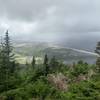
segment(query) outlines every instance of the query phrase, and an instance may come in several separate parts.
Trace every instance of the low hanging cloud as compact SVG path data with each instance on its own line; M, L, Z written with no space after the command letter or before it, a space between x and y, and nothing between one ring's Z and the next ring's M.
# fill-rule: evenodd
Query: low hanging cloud
M74 44L77 48L77 46L80 40L80 44L81 43L86 40L89 43L94 43L98 41L100 37L100 0L0 0L0 32L4 32L4 30L9 29L12 34L20 35L23 34L32 35L29 37L37 37L37 38L46 40L46 41L56 40L60 41L60 42L68 44L70 40L71 42L72 47Z

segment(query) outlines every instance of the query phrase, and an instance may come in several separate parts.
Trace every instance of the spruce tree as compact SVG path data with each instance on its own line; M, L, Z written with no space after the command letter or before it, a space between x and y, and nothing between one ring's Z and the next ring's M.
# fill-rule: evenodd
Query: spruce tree
M15 69L15 63L14 56L12 52L12 47L10 43L10 40L8 30L5 34L5 36L4 40L1 44L0 53L0 84L1 88L0 86L0 91L7 90L8 90L9 79L12 74L14 73Z
M100 42L98 42L96 48L95 52L100 55Z
M10 37L9 36L8 29L6 33L5 32L4 45L4 49L6 57L6 58L8 62L13 61L13 58L14 56L12 52L13 49L10 42Z
M0 47L0 92L1 92L7 87L4 86L6 82L5 82L7 79L7 73L6 75L7 69L4 62L4 56L2 52L2 49Z
M56 56L53 56L50 61L50 65L49 63L50 67L50 69L53 71L55 71L57 68L58 70L59 64L56 58L54 57Z
M31 62L33 69L35 67L36 61L34 56L33 56L32 60L32 64Z
M95 52L99 55L96 62L97 68L100 73L100 42L98 42L96 48Z
M44 58L44 62L45 70L45 76L47 76L49 72L48 59L47 53Z
M15 67L15 63L13 51L13 48L11 44L9 35L8 30L7 30L5 34L4 43L3 49L6 59L5 57L6 63L7 68L8 66L9 72L12 72L13 74Z
M50 68L53 69L54 69L54 68L56 65L56 61L55 56L53 56L50 61Z

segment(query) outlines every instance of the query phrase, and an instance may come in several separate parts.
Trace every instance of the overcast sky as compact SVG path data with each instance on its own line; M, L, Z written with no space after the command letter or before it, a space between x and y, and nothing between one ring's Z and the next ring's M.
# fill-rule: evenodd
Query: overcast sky
M25 36L29 36L27 38L31 37L32 38L33 37L37 39L48 41L60 41L64 44L71 44L68 46L74 46L78 47L82 45L88 45L85 47L89 47L94 48L95 41L96 42L100 40L100 0L0 0L0 34L4 33L6 29L9 29L9 31L11 34L12 35L17 35L21 36L23 33Z

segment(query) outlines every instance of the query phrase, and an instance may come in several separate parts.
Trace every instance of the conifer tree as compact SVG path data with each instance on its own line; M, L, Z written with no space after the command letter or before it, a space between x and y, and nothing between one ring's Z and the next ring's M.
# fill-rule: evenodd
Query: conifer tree
M32 66L34 69L36 62L35 57L33 55L32 62Z
M8 30L7 31L5 34L4 43L4 49L7 61L9 62L12 61L14 56L12 52L13 48L12 47L10 41Z
M95 52L100 55L100 42L98 42L96 48Z
M44 60L45 72L45 76L47 76L49 72L48 59L48 57L46 53Z
M99 55L97 59L96 64L98 68L99 73L100 71L100 42L98 42L96 48L95 52Z
M52 71L57 70L55 69L59 67L57 59L56 60L55 56L53 56L50 61L50 67Z
M9 85L8 81L10 76L14 73L15 69L15 63L14 56L12 52L12 47L10 43L10 40L8 30L5 34L5 36L4 40L1 44L0 53L0 86L1 86L2 86L0 91L3 90L9 90L8 89L8 83ZM3 87L4 88L2 89L2 88Z
M6 65L8 68L10 73L11 71L13 73L14 72L15 64L14 56L13 51L13 47L11 45L10 39L8 31L8 29L5 34L4 43L3 49L5 57Z

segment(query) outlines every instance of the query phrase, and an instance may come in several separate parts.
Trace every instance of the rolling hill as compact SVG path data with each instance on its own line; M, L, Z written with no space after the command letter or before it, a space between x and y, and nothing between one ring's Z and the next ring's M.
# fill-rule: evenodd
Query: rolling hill
M17 55L21 55L17 57L17 60L20 60L21 63L21 59L23 63L26 63L27 60L30 64L30 60L31 61L33 55L37 57L35 58L41 62L44 62L42 61L45 54L47 54L49 58L52 58L54 56L59 60L63 61L65 63L69 63L76 62L80 60L83 60L84 61L92 64L95 63L96 59L98 55L95 53L83 50L81 50L73 48L63 47L56 45L55 45L51 43L37 43L33 42L35 43L31 42L33 43L24 43L16 44L15 47L14 51Z

